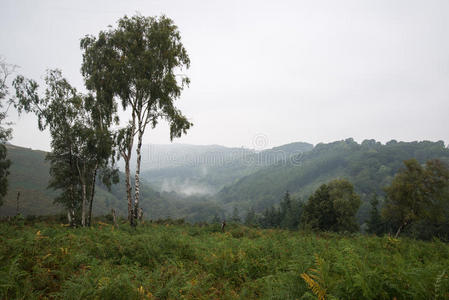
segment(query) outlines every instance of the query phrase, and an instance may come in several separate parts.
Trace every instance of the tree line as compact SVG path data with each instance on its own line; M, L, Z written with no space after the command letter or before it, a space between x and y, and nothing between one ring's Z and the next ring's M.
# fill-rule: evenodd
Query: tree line
M427 161L425 165L421 165L416 159L404 160L404 166L395 176L389 186L385 187L386 197L381 201L377 194L373 194L370 201L371 207L369 218L363 229L368 233L380 235L389 234L398 237L402 232L415 238L428 239L436 237L449 242L449 169L447 164L437 159ZM264 210L261 214L257 214L252 208L246 213L245 224L251 226L258 226L264 228L280 228L294 230L298 229L340 232L356 232L361 230L356 218L356 214L361 204L360 196L354 191L354 186L346 179L336 179L320 186L305 202L292 198L288 190L284 195L278 206L273 206ZM232 216L238 215L235 208ZM232 217L233 222L238 220Z
M237 205L241 207L252 207L259 212L279 202L279 197L288 190L292 195L306 199L321 183L330 181L334 178L345 178L353 184L362 201L361 207L357 215L358 223L364 223L368 217L370 208L369 201L372 195L376 194L381 198L385 197L384 187L389 185L397 172L402 168L404 160L415 158L422 164L431 159L439 159L449 164L449 150L445 145L443 141L433 142L428 141L400 142L393 140L383 144L374 140L368 140L358 143L349 138L349 139L323 144L318 144L310 151L306 152L299 157L293 157L291 161L297 161L297 164L277 164L264 168L238 180L233 184L225 187L218 193L217 198L222 202L230 206Z
M125 162L125 179L128 207L128 219L131 225L136 226L138 218L143 215L139 206L140 196L140 171L142 142L145 131L156 126L162 118L169 123L171 140L185 134L192 124L175 105L175 100L179 99L182 91L190 82L187 76L178 76L178 72L190 67L190 59L181 41L179 30L172 20L164 16L158 17L147 17L136 15L132 17L125 16L118 21L116 26L99 32L97 36L88 35L81 39L80 46L83 55L81 71L87 93L81 93L64 78L60 70L48 70L45 79L45 87L42 91L37 82L20 75L13 80L12 85L15 90L15 95L9 99L9 103L15 106L19 113L34 113L37 117L39 131L49 129L51 140L51 151L46 158L50 163L50 178L49 187L61 192L54 202L61 203L67 211L70 222L73 226L87 226L91 225L96 183L99 180L108 187L119 180L116 161L122 158ZM0 148L0 169L7 171L6 148ZM0 95L2 101L7 98L6 76L1 83ZM136 168L133 181L131 177L130 163L134 152L136 156ZM0 136L2 147L10 134L9 129L1 129ZM119 120L119 107L129 115L128 120ZM6 187L4 192L0 189L0 195L6 194Z

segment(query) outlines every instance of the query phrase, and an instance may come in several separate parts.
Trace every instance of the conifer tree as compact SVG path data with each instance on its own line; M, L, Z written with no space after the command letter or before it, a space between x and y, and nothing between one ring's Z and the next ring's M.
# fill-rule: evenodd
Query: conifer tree
M251 207L248 211L245 220L245 225L250 226L256 226L257 224L257 217L255 212L253 208Z
M241 223L241 220L238 208L236 207L238 206L234 206L232 216L231 218L232 222L237 223Z
M383 224L381 216L378 208L379 204L379 200L378 199L377 194L373 194L373 195L370 201L371 209L370 213L370 217L367 223L368 226L367 231L370 233L378 235L382 233L383 229Z
M360 205L360 198L354 191L354 187L349 181L342 179L337 179L325 184L321 185L309 199L304 208L304 212L301 221L303 226L326 231L358 231L358 226L355 216Z

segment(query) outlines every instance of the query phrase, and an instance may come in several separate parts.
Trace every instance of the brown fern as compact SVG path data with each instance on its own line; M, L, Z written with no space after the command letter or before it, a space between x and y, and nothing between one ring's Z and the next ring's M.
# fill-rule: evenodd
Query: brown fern
M310 275L306 273L304 273L300 275L306 283L308 286L317 297L320 300L325 300L326 298L326 293L325 282L323 274L323 267L324 261L317 256L319 255L315 255L316 269L309 269L309 271Z

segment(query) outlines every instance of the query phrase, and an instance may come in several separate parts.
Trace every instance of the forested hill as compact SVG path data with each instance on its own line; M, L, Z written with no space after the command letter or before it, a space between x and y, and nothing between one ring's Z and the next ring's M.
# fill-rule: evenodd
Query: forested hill
M7 155L11 162L10 173L8 177L9 185L8 192L0 209L0 216L16 215L17 192L20 192L19 205L20 213L26 215L46 215L59 213L64 210L53 202L57 192L47 188L49 179L49 163L45 160L46 152L7 144ZM141 187L142 198L141 203L146 218L153 219L171 217L185 217L191 220L204 219L206 215L213 215L221 212L214 203L203 203L207 200L201 198L193 199L179 199L176 194L169 194L156 192L147 185L143 183ZM97 184L94 206L94 214L108 214L113 207L120 214L125 216L127 212L127 205L123 174L120 174L120 182L112 187L111 191L101 184Z
M261 151L244 148L232 148L214 145L206 146L174 144L170 145L150 145L144 150L142 168L142 177L155 188L161 191L172 192L185 195L210 195L215 194L223 187L234 183L239 179L267 166L290 159L292 155L296 155L309 151L313 148L312 144L301 142L296 142Z
M152 184L161 189L157 191L144 182L142 188L142 200L141 205L147 218L155 219L168 217L177 218L182 217L192 221L210 220L216 214L223 216L224 211L231 212L234 206L239 207L242 215L251 207L259 212L273 205L277 204L287 190L295 197L301 197L304 201L318 186L335 178L345 178L352 182L364 201L360 210L363 215L369 209L367 201L372 193L383 196L383 188L389 184L406 159L415 158L422 163L430 159L437 158L449 162L449 149L441 142L401 142L391 141L386 144L382 144L373 140L366 140L359 144L350 139L326 144L319 144L312 149L312 145L304 143L290 144L260 152L252 152L246 151L244 156L238 156L233 159L229 150L228 160L210 161L213 155L227 150L217 146L201 153L187 152L197 157L184 165L165 165L146 174L145 178L152 179ZM0 216L16 214L16 194L20 190L19 209L22 214L44 215L62 212L61 208L52 203L57 192L47 189L49 177L49 165L45 160L45 152L8 145L8 156L12 162L10 170L8 194L5 198L4 205L0 207ZM123 175L120 182L109 191L102 185L97 186L94 208L94 214L106 214L114 207L121 215L126 215L127 206ZM173 192L164 192L160 184L169 180L183 185L193 191L197 191L200 186L217 186L228 184L215 195L200 196L195 192L190 196L178 196L183 192L178 184L172 185Z
M403 160L415 158L422 163L430 159L437 158L449 162L449 149L445 147L444 142L401 142L391 141L385 144L371 140L366 140L359 144L352 139L325 144L317 144L313 150L291 160L267 167L240 179L234 184L227 186L221 190L217 196L220 201L227 204L227 206L238 205L242 207L253 207L258 211L277 203L282 196L287 190L295 196L305 198L323 183L335 178L345 178L351 181L364 200L372 193L383 194L383 188L390 183L396 172L403 167Z

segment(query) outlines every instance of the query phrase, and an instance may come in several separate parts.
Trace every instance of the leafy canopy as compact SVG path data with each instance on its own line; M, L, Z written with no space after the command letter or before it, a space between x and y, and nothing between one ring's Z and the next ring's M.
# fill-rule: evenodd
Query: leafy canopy
M386 187L386 192L387 196L385 205L383 209L383 216L393 224L397 229L397 235L405 228L418 222L425 221L435 224L445 223L449 222L449 170L446 164L441 161L436 159L427 161L424 167L415 159L412 159L404 161L405 167L394 178L390 186Z
M121 102L123 109L131 108L133 120L139 125L136 129L143 132L147 124L155 128L160 118L165 118L170 124L170 139L178 137L189 129L192 124L187 119L174 105L173 101L179 97L184 86L189 83L189 78L182 75L178 81L176 72L190 66L190 60L182 43L180 33L172 20L164 16L158 18L136 15L130 18L126 16L118 21L117 27L99 33L98 37L87 36L81 40L81 47L84 51L83 56L82 72L88 89L96 91L98 100L110 102L109 106L113 112L113 97L118 97Z
M312 228L328 231L348 231L353 232L358 230L358 225L355 218L355 215L361 203L360 198L354 191L353 185L348 181L344 179L337 179L325 184L321 185L309 199L306 205L305 204L302 220L303 224Z

